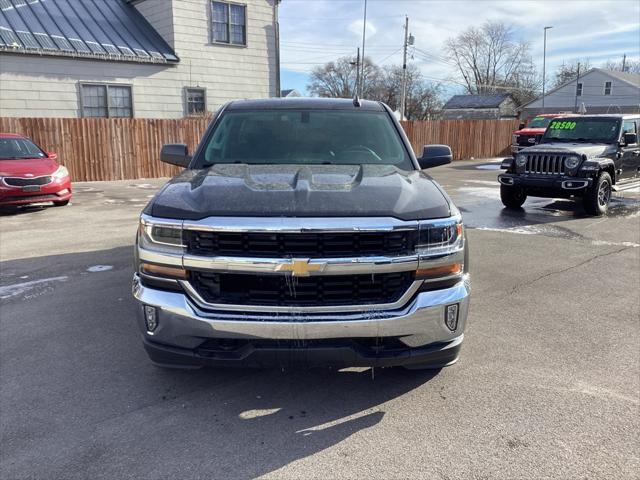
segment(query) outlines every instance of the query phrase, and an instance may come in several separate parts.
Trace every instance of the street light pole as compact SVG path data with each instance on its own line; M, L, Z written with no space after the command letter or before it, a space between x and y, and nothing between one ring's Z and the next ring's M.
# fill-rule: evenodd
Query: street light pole
M545 98L546 76L546 48L547 30L553 28L553 26L544 26L544 35L543 58L543 74L542 97L542 113L544 113L545 103Z

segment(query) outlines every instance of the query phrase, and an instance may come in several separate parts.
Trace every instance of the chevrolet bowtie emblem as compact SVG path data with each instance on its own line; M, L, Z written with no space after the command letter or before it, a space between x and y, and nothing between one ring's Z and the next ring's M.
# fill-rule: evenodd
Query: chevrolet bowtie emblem
M324 270L325 264L319 263L315 263L311 264L309 259L293 259L290 263L279 264L276 269L276 271L281 272L291 272L292 276L304 277L309 276L311 272L315 272Z

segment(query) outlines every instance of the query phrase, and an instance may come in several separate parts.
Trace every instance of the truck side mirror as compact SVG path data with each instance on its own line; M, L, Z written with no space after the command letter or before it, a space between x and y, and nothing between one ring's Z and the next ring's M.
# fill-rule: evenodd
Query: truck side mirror
M627 132L623 134L623 139L624 145L633 145L637 143L637 133Z
M451 163L453 158L451 148L447 145L424 145L422 156L418 160L421 169L431 168Z
M46 152L48 158L54 160L54 161L58 159L57 153L53 152Z
M184 144L164 144L160 153L160 160L163 162L185 168L190 164L191 157L188 153L188 147Z

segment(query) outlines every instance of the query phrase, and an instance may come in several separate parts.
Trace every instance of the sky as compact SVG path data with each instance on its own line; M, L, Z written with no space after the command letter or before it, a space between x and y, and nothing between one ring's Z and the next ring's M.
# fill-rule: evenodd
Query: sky
M640 59L640 0L540 0L536 1L496 0L367 0L367 33L365 47L366 55L379 65L401 64L405 15L409 15L409 30L415 38L415 47L408 61L417 65L427 79L443 85L447 94L463 93L463 87L453 81L456 72L443 49L444 41L471 26L481 26L486 20L503 21L513 27L514 39L528 41L539 72L542 72L543 45L543 27L553 26L547 33L547 86L556 69L564 62L588 60L591 66L598 66L608 59L621 60L623 54L632 59ZM313 67L346 55L354 55L362 41L364 0L282 0L280 7L281 67L281 85L283 89L295 88L304 95L308 81L308 73Z

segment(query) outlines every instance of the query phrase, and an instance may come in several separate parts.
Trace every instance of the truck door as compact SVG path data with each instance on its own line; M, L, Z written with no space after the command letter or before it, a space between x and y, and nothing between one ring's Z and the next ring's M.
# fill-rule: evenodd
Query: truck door
M635 178L640 178L640 144L637 140L635 144L621 146L621 166L622 172L620 176L620 180L627 180ZM624 133L636 133L638 136L638 120L624 120L622 127L621 142L624 137Z

